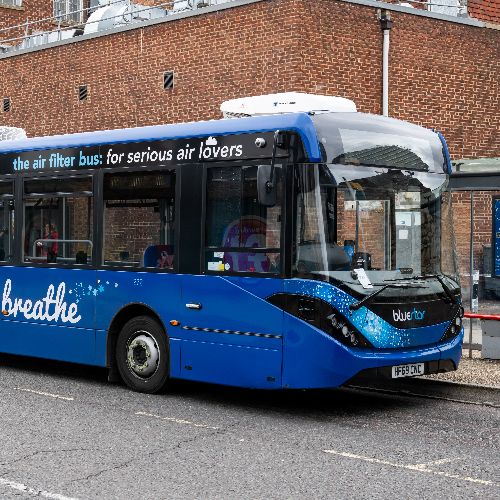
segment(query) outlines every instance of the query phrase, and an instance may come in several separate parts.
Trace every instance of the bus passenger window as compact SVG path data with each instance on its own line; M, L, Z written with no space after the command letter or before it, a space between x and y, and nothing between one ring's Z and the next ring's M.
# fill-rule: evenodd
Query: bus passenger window
M24 185L23 203L24 211L23 244L23 260L30 263L78 266L79 265L92 265L93 233L93 217L92 176L69 178L45 178L29 180L25 180Z
M104 206L103 231L104 235L103 258L103 265L125 267L174 269L175 194L176 174L175 170L155 170L157 171L113 173L104 175Z
M257 166L231 167L210 167L207 172L207 186L205 270L223 272L267 272L278 273L280 269L281 198L281 165L275 165L278 182L278 201L275 207L266 207L259 204L257 190Z
M13 246L14 241L13 237L14 221L14 181L1 181L0 184L0 262L11 262L14 253Z

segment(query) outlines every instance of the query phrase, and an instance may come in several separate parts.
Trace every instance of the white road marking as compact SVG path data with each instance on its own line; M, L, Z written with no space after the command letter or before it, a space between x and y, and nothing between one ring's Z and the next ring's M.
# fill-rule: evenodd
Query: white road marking
M23 484L18 483L4 479L0 479L0 485L6 486L35 496L43 497L52 499L57 500L77 500L79 499L67 497L62 495L48 492L34 489L27 486Z
M170 417L164 417L152 414L150 414L143 412L137 412L134 414L145 416L152 417L182 424L192 425L196 427L200 427L210 429L218 430L220 428L218 427L213 427L202 424L196 424L192 422L184 420L172 418Z
M22 388L13 388L16 390L24 391L34 393L40 395L61 399L69 401L73 401L74 399L75 398L66 397L54 394L43 392Z
M391 466L392 467L408 469L417 471L430 473L447 477L471 482L500 487L500 485L490 481L461 476L432 470L425 468L428 465L433 465L431 464L409 465L396 464L373 458L365 457L349 453L334 451L336 450L323 450L324 452L350 458ZM446 460L434 462L434 463L447 461Z
M424 464L419 464L414 467L420 468L424 468L431 465L437 465L442 463L451 462L459 459L459 457L455 458L453 458L443 459L439 460Z

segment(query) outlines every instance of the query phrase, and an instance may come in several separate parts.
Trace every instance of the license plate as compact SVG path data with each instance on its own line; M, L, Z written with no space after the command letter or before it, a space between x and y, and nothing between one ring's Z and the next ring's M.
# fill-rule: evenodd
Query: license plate
M413 376L424 375L424 363L414 363L410 364L395 366L392 367L392 378L408 377Z

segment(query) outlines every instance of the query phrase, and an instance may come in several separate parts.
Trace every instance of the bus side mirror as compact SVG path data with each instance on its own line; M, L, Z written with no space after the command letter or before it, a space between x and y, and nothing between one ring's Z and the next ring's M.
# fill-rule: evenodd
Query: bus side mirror
M269 207L274 207L277 203L277 191L276 172L273 165L259 165L257 172L257 182L258 200L261 205Z

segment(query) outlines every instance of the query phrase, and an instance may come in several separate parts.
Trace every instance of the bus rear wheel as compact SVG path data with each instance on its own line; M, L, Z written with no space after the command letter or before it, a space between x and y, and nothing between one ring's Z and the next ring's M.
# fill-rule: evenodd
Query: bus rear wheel
M167 337L161 324L153 316L138 316L128 321L121 330L117 343L116 358L119 371L126 384L133 390L146 393L157 393L167 389L170 382L170 351Z

